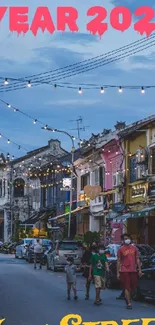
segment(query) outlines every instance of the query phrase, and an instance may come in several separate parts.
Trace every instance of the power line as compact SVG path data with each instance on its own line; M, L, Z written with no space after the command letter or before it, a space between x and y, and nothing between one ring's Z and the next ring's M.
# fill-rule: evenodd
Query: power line
M103 55L98 56L91 59L85 60L84 61L82 65L78 67L79 63L61 68L48 72L37 75L35 75L27 77L28 78L32 77L31 78L31 86L33 81L34 82L33 86L38 86L38 84L49 84L54 81L54 82L59 80L77 75L86 72L93 70L97 68L117 61L135 54L139 52L149 48L155 45L155 34L154 34L148 38L143 39L122 47L120 49L114 50ZM12 85L8 86L5 88L0 87L0 91L8 91L20 89L25 89L26 77L25 77L21 79L18 79L18 82L13 82L13 87ZM69 69L62 73L65 69L69 67L72 67L75 66L73 69ZM110 58L110 56L114 53L119 54ZM12 80L17 81L17 79L10 78L10 80ZM103 60L104 57L104 59L108 56L108 60ZM41 78L41 76L46 76L46 78ZM122 53L125 49L126 53ZM25 83L22 86L21 83ZM87 64L83 65L85 62ZM54 72L58 72L59 73L54 73ZM134 49L129 49L132 48ZM30 84L30 79L29 82Z

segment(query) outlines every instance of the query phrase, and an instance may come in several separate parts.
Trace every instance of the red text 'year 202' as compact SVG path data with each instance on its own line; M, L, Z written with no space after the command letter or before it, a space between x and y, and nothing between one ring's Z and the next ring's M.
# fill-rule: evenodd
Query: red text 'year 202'
M12 32L22 33L26 33L29 31L31 31L35 37L40 29L42 32L46 31L52 34L56 31L64 31L68 29L72 32L78 32L80 27L78 23L79 14L77 9L73 7L57 7L56 12L56 23L54 23L51 12L48 7L38 7L36 10L31 24L28 23L29 17L29 7L10 7L0 6L0 23L5 18L5 14L9 11L9 30ZM155 29L155 23L153 20L155 16L155 11L152 7L146 6L142 6L137 8L133 14L131 12L128 7L122 6L118 6L113 8L109 14L105 7L99 6L95 6L90 8L89 8L86 14L86 30L93 34L101 36L108 31L109 26L118 31L123 32L130 28L131 25L133 25L134 30L141 34L146 34L148 37Z

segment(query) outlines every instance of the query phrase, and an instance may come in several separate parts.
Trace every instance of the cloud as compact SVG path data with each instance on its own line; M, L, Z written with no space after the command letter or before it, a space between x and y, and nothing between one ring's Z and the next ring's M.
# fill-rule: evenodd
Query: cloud
M87 99L78 100L76 99L65 99L67 100L63 99L65 100L50 101L44 104L48 106L54 106L52 105L59 106L73 106L71 107L73 108L77 108L76 107L72 107L74 106L72 105L80 106L78 105L83 106L92 106L103 102L101 100L93 99L95 100Z
M136 0L124 0L122 5L122 2L122 0L112 0L111 3L115 6L120 6L124 5L122 6L128 7L133 13L138 7L145 6L149 6L155 8L155 4L154 0L149 0L149 1L147 4L145 0L138 1Z

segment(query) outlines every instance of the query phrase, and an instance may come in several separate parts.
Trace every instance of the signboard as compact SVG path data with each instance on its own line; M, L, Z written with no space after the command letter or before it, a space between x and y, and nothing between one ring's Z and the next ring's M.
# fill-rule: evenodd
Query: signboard
M121 203L116 203L112 205L112 208L113 212L121 212L125 210L125 204Z
M63 188L67 188L70 189L71 187L71 178L63 178Z
M90 198L92 200L96 199L100 194L102 190L101 186L96 186L86 185L84 188L84 192L88 198Z
M140 197L142 197L140 196L145 197L146 193L146 186L142 185L135 185L137 186L133 186L131 189L131 194L132 198Z

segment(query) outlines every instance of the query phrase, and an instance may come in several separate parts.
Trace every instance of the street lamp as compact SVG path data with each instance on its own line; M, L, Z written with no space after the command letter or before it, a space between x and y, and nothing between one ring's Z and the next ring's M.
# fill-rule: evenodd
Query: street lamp
M46 125L45 127L42 127L42 129L53 132L61 133L66 135L70 138L72 146L71 155L71 179L70 196L70 209L69 213L68 230L68 238L70 238L71 221L72 201L73 203L72 193L73 195L73 168L74 158L75 146L74 141L74 137L72 136L67 132L62 130L54 129L51 128Z

